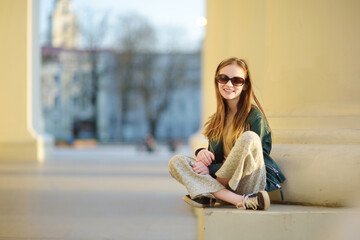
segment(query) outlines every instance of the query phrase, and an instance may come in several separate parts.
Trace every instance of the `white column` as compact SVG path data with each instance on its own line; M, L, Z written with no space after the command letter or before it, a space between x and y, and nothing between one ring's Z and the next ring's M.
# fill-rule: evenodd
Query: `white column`
M0 83L0 161L42 161L49 156L52 148L53 142L52 138L43 134L42 120L40 106L40 52L38 31L39 1L37 0L18 1L8 0L2 0L0 3L0 17L6 21L0 21L0 32L1 36L0 45Z
M40 13L39 0L28 0L28 20L27 31L28 39L27 46L28 44L27 53L27 64L28 74L27 78L28 100L27 98L28 108L28 128L31 134L37 141L37 158L39 162L51 157L54 140L52 136L44 132L44 123L41 105L41 63L40 52L41 54L39 27L39 17Z

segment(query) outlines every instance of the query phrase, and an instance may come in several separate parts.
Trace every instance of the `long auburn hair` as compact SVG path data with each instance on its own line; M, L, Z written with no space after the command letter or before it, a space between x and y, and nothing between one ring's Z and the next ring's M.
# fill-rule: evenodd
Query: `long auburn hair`
M225 119L227 114L229 110L225 99L220 94L217 81L215 79L218 75L221 69L226 66L234 64L238 66L244 70L245 74L245 81L240 97L239 101L237 105L237 111L233 119L233 126L232 141L234 141L243 133L247 119L253 105L252 103L252 99L254 100L257 106L261 110L267 122L267 119L263 109L260 103L256 97L253 90L251 78L247 63L242 59L233 57L224 60L219 64L216 70L214 79L215 89L217 101L217 108L216 113L212 115L209 119L204 125L204 134L209 140L214 141L220 141L223 135L225 124Z

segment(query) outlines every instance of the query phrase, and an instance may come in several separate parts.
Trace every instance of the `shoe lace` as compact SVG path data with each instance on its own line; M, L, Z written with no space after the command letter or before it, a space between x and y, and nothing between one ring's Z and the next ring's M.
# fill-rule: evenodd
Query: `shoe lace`
M256 210L259 204L258 203L257 198L256 196L252 197L249 198L248 194L246 197L245 195L245 198L243 202L243 206L245 209L249 209L250 208L254 210Z

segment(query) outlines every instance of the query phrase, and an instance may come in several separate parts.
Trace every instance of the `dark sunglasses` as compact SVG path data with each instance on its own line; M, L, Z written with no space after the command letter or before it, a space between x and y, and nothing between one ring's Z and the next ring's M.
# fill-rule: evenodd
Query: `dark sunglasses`
M232 84L232 85L237 86L241 86L243 85L245 81L244 79L240 77L236 77L230 78L226 75L221 74L217 76L216 75L215 79L218 83L223 84L228 84L226 83L230 80Z

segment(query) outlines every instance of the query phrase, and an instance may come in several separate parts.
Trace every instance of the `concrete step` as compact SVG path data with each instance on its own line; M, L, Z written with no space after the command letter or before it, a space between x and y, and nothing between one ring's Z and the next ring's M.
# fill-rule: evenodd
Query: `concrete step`
M288 179L282 184L285 201L286 203L308 205L312 205L332 207L347 206L353 205L353 199L359 197L360 183L360 144L354 144L344 145L336 144L278 144L273 146L271 155ZM280 201L280 193L274 192L270 194L272 201Z
M272 131L273 135L273 144L360 144L360 130L356 129L325 129L327 130L316 129L310 130L312 129L304 130L303 129L281 130L277 129Z
M239 210L232 207L219 207L200 209L196 209L196 213L198 218L198 239L201 240L221 240L244 239L261 240L265 239L269 240L273 239L280 240L309 240L313 239L322 240L329 239L333 240L338 239L360 239L360 232L357 226L360 214L358 210L343 208L331 208L308 206L286 205L272 204L268 211L261 211Z

